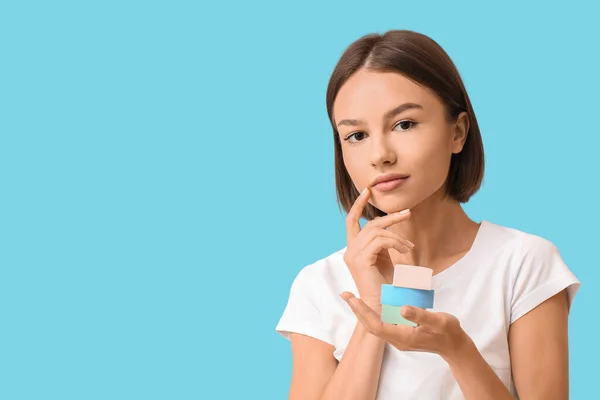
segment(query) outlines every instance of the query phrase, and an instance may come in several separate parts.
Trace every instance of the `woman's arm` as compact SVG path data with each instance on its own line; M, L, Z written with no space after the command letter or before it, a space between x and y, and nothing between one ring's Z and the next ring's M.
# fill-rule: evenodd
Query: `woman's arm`
M448 363L452 372L466 400L514 400L514 398L504 384L484 358L470 338L466 338L467 342L450 355L444 355L442 356Z
M541 399L567 400L569 396L569 368L568 345L568 301L566 289L547 300L514 322L511 326L509 333L509 344L514 382L520 400Z
M293 368L289 400L354 400L370 400L376 398L385 341L367 332L361 324L357 323L347 348L339 364L333 356L334 347L312 337L291 333L290 338L292 345Z
M569 396L568 373L568 308L566 290L563 291L547 300L520 318L511 325L508 337L514 383L520 400L539 400L537 399L567 400ZM514 399L472 343L446 359L466 399L487 400Z
M334 347L330 344L306 335L295 333L290 333L290 339L291 343L293 364L292 369L292 375L288 400L313 400L320 399L337 366L337 361L333 356Z

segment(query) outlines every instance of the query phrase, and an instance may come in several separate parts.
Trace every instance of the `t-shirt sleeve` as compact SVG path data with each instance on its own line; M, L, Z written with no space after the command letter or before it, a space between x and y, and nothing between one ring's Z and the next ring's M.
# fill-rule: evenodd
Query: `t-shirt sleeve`
M568 304L569 310L580 285L579 281L563 260L556 246L548 240L539 236L529 235L523 238L522 247L522 260L515 278L511 303L511 324L524 315L551 297L567 288Z
M333 343L329 333L322 322L319 299L317 295L317 289L318 281L314 273L315 264L302 269L292 283L287 303L282 315L276 327L276 331L289 341L291 332L302 334L312 337L333 345Z

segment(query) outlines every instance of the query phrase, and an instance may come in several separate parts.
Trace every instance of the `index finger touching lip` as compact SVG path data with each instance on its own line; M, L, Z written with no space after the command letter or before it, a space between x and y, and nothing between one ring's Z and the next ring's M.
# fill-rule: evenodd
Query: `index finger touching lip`
M370 188L366 186L352 206L348 214L346 219L347 223L346 229L347 233L347 240L349 241L356 236L357 236L361 229L359 221L366 206L370 197Z

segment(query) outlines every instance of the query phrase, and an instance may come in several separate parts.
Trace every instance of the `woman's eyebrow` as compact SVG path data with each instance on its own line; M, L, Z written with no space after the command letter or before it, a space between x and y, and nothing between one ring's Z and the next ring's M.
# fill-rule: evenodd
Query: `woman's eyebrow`
M388 111L384 115L384 119L389 119L396 116L401 113L409 109L424 109L421 105L414 103L404 103ZM366 124L366 122L362 120L358 119L345 119L340 121L337 125L338 126L344 125L349 126L355 126L363 124Z

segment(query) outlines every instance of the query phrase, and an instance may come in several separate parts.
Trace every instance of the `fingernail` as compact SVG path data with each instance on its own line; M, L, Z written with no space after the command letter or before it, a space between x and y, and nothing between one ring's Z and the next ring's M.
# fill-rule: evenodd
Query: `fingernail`
M410 317L414 316L414 310L410 307L406 307L406 305L403 309L402 313L404 317Z
M365 193L370 189L367 187L365 187L361 193L361 195L367 194Z
M397 213L400 214L405 214L409 212L409 209L404 209L406 210L403 210Z
M409 241L408 240L407 244L411 250L412 249L415 247L415 244Z

